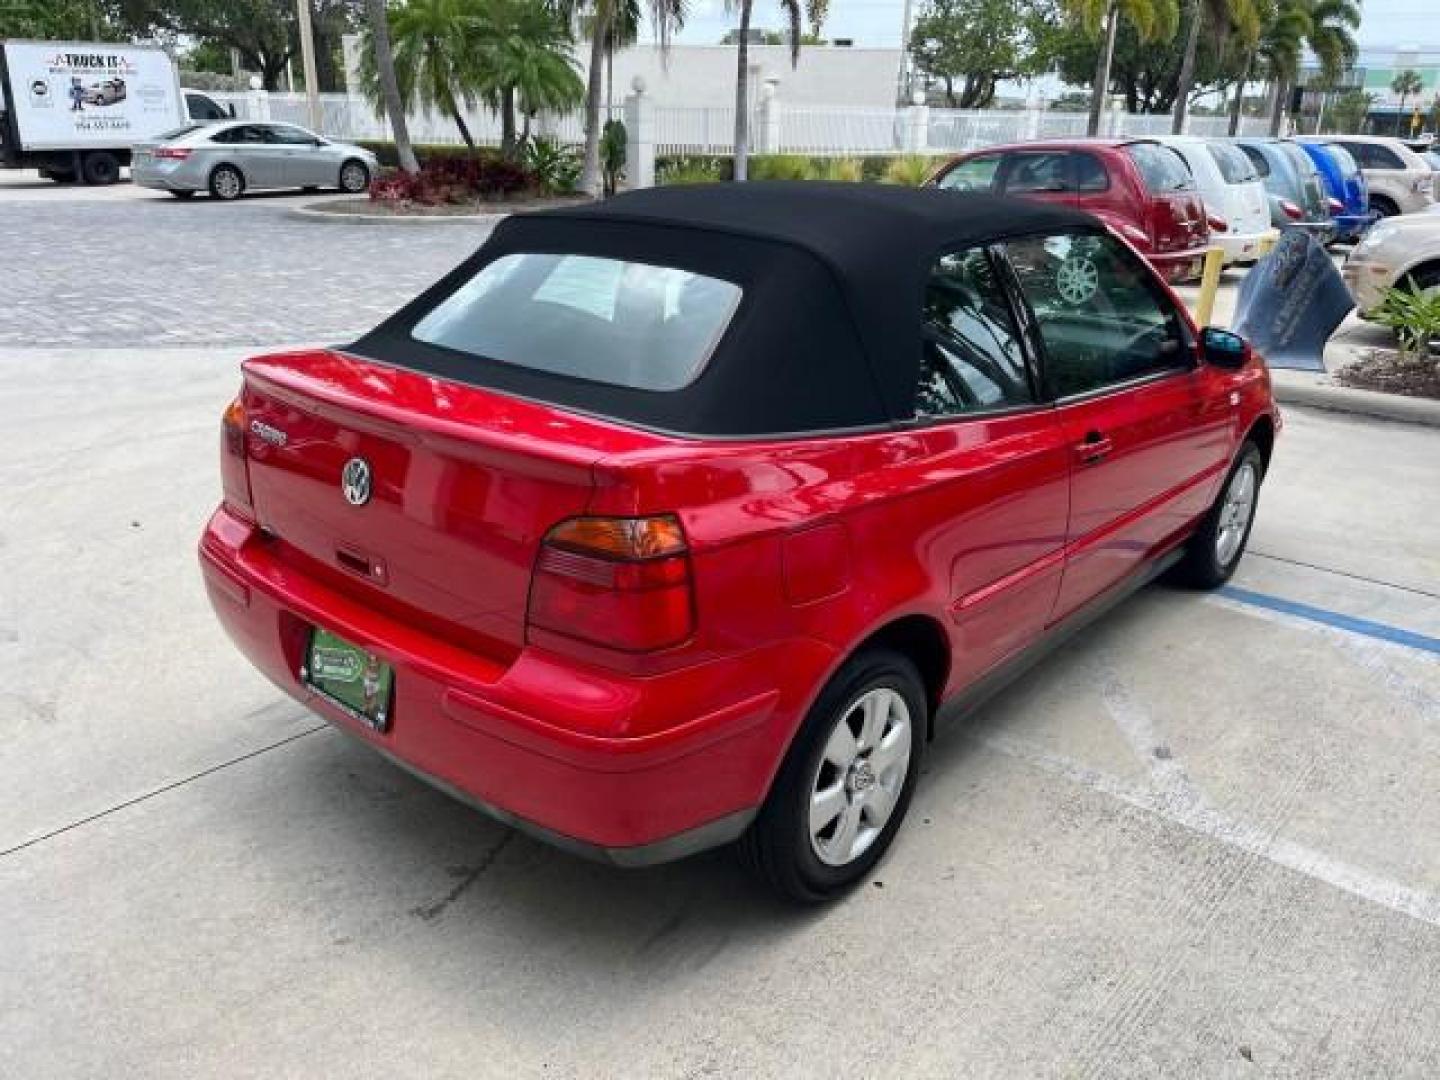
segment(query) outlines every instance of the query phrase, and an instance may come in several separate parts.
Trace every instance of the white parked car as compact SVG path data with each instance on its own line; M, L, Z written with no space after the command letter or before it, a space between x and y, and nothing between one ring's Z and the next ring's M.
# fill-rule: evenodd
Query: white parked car
M1433 212L1414 214L1379 221L1369 230L1352 251L1342 269L1342 277L1350 290L1361 316L1369 316L1380 305L1388 288L1398 286L1440 291L1440 210Z
M1263 240L1279 235L1271 225L1268 199L1264 185L1247 156L1230 143L1185 136L1166 136L1159 140L1180 154L1189 167L1211 218L1211 242L1225 250L1225 264L1254 262L1259 256ZM1216 226L1223 221L1224 230Z
M1370 208L1383 218L1425 210L1440 198L1440 174L1431 169L1426 159L1397 138L1379 136L1336 135L1313 137L1307 140L1333 143L1346 149L1360 166L1369 190Z

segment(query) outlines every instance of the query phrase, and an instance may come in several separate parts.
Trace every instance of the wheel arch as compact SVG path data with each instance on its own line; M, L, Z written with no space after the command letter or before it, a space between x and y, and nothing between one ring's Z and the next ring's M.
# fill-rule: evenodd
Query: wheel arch
M932 616L918 613L898 617L877 628L850 650L843 662L869 648L888 648L910 659L919 671L929 706L929 735L933 735L934 721L949 677L952 661L949 637L940 621Z
M1262 414L1252 424L1246 434L1246 440L1254 442L1260 452L1262 460L1262 469L1268 474L1275 438L1275 425L1272 417L1267 414Z
M1440 258L1431 258L1423 260L1408 268L1398 276L1396 285L1408 279L1417 279L1421 276L1429 274L1440 275Z

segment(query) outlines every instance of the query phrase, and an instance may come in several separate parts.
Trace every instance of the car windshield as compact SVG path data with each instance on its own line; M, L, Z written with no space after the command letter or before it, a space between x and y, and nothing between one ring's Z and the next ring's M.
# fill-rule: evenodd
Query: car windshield
M1170 148L1154 143L1135 143L1125 147L1126 151L1139 170L1147 189L1152 193L1160 193L1189 190L1195 186L1192 174L1181 156Z
M497 258L417 323L411 334L421 341L508 364L635 389L655 391L679 390L697 378L730 322L743 292L736 284L674 268L593 256L517 252Z
M1206 147L1219 169L1227 184L1237 184L1253 182L1259 179L1253 164L1244 152L1231 145L1219 143L1208 143Z

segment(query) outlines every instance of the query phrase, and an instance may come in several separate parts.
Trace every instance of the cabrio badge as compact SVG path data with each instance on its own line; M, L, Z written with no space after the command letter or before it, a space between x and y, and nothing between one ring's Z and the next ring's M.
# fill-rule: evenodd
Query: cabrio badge
M348 503L357 506L364 505L371 497L371 468L368 462L360 457L354 457L347 462L343 468L341 478L342 492Z

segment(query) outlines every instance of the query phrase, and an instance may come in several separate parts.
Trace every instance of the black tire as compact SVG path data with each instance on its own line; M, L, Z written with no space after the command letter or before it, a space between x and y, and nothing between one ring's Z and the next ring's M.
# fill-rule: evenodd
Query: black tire
M1214 503L1186 544L1182 561L1175 566L1173 577L1178 583L1200 589L1216 589L1228 581L1241 561L1253 526L1264 475L1264 459L1255 443L1247 438L1217 494ZM1229 494L1243 470L1251 469L1254 496L1237 545L1227 559L1222 559L1219 541Z
M81 166L83 179L87 185L104 186L117 182L120 177L121 164L117 156L109 152L98 151L85 154Z
M371 179L369 168L365 163L357 159L348 159L342 165L337 176L338 186L341 191L350 194L360 194L368 189Z
M1375 211L1382 219L1400 215L1399 207L1387 196L1371 194L1370 199L1370 209Z
M197 193L193 190L173 190L169 193L177 199L186 200L191 198Z
M904 819L919 776L928 729L929 713L925 688L916 667L906 656L888 649L873 648L857 653L833 676L812 707L785 758L760 814L739 842L738 851L745 866L784 899L805 903L822 902L848 889L866 877L887 850ZM903 700L910 719L908 766L888 818L866 848L851 861L839 866L820 861L810 834L811 795L821 769L832 767L822 761L831 735L840 723L849 723L853 732L859 699L875 690L892 690ZM854 799L845 784L846 799Z
M211 172L208 183L209 192L212 197L227 201L237 199L243 194L245 187L244 177L240 170L231 165L223 164L215 167Z

